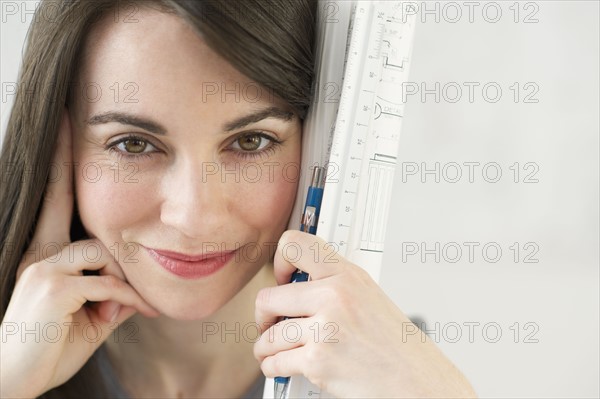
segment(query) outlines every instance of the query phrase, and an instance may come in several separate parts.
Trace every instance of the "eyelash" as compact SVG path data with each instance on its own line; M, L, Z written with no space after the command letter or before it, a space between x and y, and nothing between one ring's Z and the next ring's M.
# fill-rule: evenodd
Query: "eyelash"
M242 138L248 136L258 136L268 140L272 143L267 148L257 151L231 150L237 152L239 157L243 159L253 159L270 155L281 145L282 141L276 139L260 131L244 133L236 137L233 143ZM116 146L129 140L138 140L157 148L153 144L143 137L134 134L130 134L121 138L110 144L106 145L105 149L112 153L116 154L119 160L125 159L130 160L139 160L143 157L148 158L152 157L151 153L140 153L136 154L132 153L128 153L117 149Z

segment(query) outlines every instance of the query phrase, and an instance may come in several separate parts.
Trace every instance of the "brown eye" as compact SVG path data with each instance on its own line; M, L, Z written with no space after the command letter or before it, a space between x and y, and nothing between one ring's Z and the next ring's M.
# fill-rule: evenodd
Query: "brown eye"
M242 149L246 151L256 151L260 146L261 142L263 139L262 137L256 134L252 134L254 135L247 135L240 137L237 141Z
M159 152L155 146L147 140L141 137L131 135L122 138L113 143L106 146L106 149L110 152L114 152L119 158L123 157L137 160L141 157L151 157L154 152Z
M251 159L257 157L263 157L267 156L280 146L282 142L276 138L262 132L249 132L239 136L232 142L231 147L238 157L245 159Z
M146 148L147 144L145 141L133 138L134 139L128 139L122 142L126 151L126 152L133 153L139 153L143 152Z

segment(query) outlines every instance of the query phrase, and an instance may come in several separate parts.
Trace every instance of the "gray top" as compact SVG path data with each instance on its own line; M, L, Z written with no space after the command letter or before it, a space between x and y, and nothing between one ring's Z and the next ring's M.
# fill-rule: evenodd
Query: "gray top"
M95 354L100 370L102 378L111 398L126 399L130 399L130 397L120 384L107 355L105 346L101 345L96 351ZM257 398L262 399L265 381L265 377L260 377L242 397L241 399L255 399Z

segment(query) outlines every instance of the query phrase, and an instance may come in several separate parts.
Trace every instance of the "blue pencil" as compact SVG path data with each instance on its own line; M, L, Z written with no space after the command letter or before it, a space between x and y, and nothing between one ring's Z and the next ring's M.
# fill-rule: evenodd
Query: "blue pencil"
M317 224L319 216L324 188L324 182L325 170L323 167L315 166L313 172L310 185L308 191L301 222L300 230L312 234L316 234ZM276 399L282 399L287 398L288 394L289 383L290 377L278 377L274 378L274 390ZM310 275L298 269L292 275L290 283L303 282L308 281ZM283 320L289 319L284 317Z

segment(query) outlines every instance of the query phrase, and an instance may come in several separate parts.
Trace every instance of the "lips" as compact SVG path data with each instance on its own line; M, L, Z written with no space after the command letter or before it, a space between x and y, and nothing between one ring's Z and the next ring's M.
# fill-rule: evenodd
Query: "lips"
M186 279L193 279L205 277L216 272L225 266L234 256L238 250L220 252L206 253L199 255L188 255L170 251L152 249L144 247L150 256L160 265L166 270L173 274Z
M147 248L153 251L162 256L174 259L179 260L190 262L202 261L205 260L217 257L224 257L235 251L229 251L206 253L194 256L170 251L153 249Z

